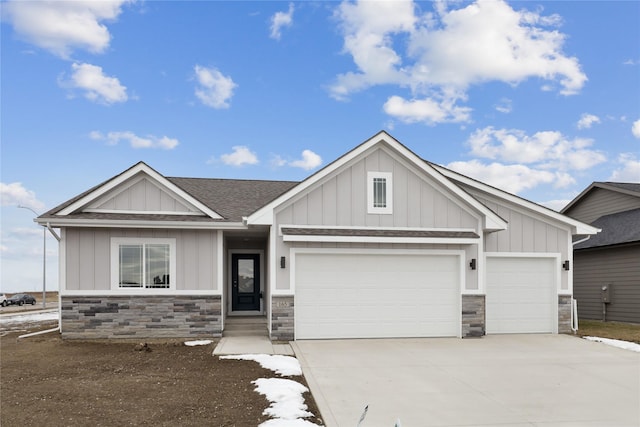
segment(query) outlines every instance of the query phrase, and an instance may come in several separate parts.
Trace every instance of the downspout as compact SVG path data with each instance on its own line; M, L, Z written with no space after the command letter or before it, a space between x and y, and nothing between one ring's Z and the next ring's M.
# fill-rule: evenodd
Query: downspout
M48 223L47 221L46 226L49 231L59 243L61 241L61 237L59 236L51 226L49 222Z

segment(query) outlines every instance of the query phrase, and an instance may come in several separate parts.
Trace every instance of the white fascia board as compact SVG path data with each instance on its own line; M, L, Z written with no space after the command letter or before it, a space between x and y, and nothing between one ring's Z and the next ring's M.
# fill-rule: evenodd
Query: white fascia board
M388 243L405 244L409 243L418 244L477 244L481 238L465 238L421 237L391 237L369 236L329 236L315 235L311 236L307 235L283 235L283 242L322 242L345 243Z
M160 221L138 220L107 220L56 218L52 220L51 218L36 219L36 222L41 225L48 224L52 227L75 227L118 228L157 228L180 229L207 229L246 230L247 226L241 223L233 222L212 222L190 221Z
M331 230L353 230L376 231L384 230L393 231L426 231L459 232L472 232L477 233L478 231L472 228L437 228L415 227L396 227L374 226L339 226L307 225L285 224L281 224L279 227L279 235L282 235L282 228L314 229Z
M60 211L55 215L60 216L68 215L80 209L133 177L138 173L143 172L167 189L182 198L213 219L222 219L222 216L212 210L172 183L166 178L144 163L140 162L128 170L110 180L101 186Z
M570 226L574 235L593 235L598 233L600 229L581 222L542 206L493 187L437 165L432 166L445 176L462 182L469 186L490 194L498 198L500 198L534 212Z

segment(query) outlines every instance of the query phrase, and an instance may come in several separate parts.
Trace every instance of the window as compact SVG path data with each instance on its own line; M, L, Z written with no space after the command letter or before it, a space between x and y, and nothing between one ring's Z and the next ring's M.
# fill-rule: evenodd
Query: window
M392 193L392 173L374 172L368 172L368 213L373 214L392 214L392 206L393 202Z
M175 288L172 274L175 270L175 239L155 239L116 238L112 240L112 289L171 289Z

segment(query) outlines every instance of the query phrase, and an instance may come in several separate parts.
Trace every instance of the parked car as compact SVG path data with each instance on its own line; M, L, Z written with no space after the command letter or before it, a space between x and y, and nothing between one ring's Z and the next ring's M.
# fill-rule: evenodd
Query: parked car
M34 305L36 302L36 300L32 295L28 294L20 293L22 294L16 294L7 299L7 303L10 305L17 305L21 306L25 304L29 304Z
M7 305L8 305L7 299L5 294L0 294L0 305L3 307Z

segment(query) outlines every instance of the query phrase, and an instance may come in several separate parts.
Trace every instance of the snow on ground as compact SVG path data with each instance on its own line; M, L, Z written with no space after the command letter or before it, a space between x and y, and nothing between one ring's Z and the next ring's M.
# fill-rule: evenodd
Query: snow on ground
M627 350L629 350L640 353L640 344L638 344L631 342L613 339L597 337L586 336L585 339L596 342L600 342L604 344L608 345Z
M247 354L243 355L220 356L220 359L250 360L258 362L262 367L273 371L282 376L297 376L302 375L302 369L297 359L291 356L259 354Z
M304 402L303 393L309 391L305 386L293 380L278 378L261 378L251 382L256 385L256 391L265 396L267 400L271 403L270 407L265 410L264 414L276 418L289 420L313 416L313 414L307 411L307 406Z
M319 427L318 425L303 419L314 415L307 411L308 407L304 402L303 394L308 391L307 387L293 380L278 378L261 378L251 382L256 385L255 391L265 396L271 404L263 413L273 418L262 423L259 427ZM295 357L280 355L254 354L220 356L220 359L227 359L256 361L264 368L269 369L281 376L297 376L302 375L302 370L298 361Z
M56 311L41 312L33 313L24 313L13 315L7 315L0 317L0 325L4 326L22 323L33 323L58 320L59 316L57 309Z
M195 340L193 341L188 341L184 343L187 346L197 346L208 345L212 343L214 341L210 340Z

